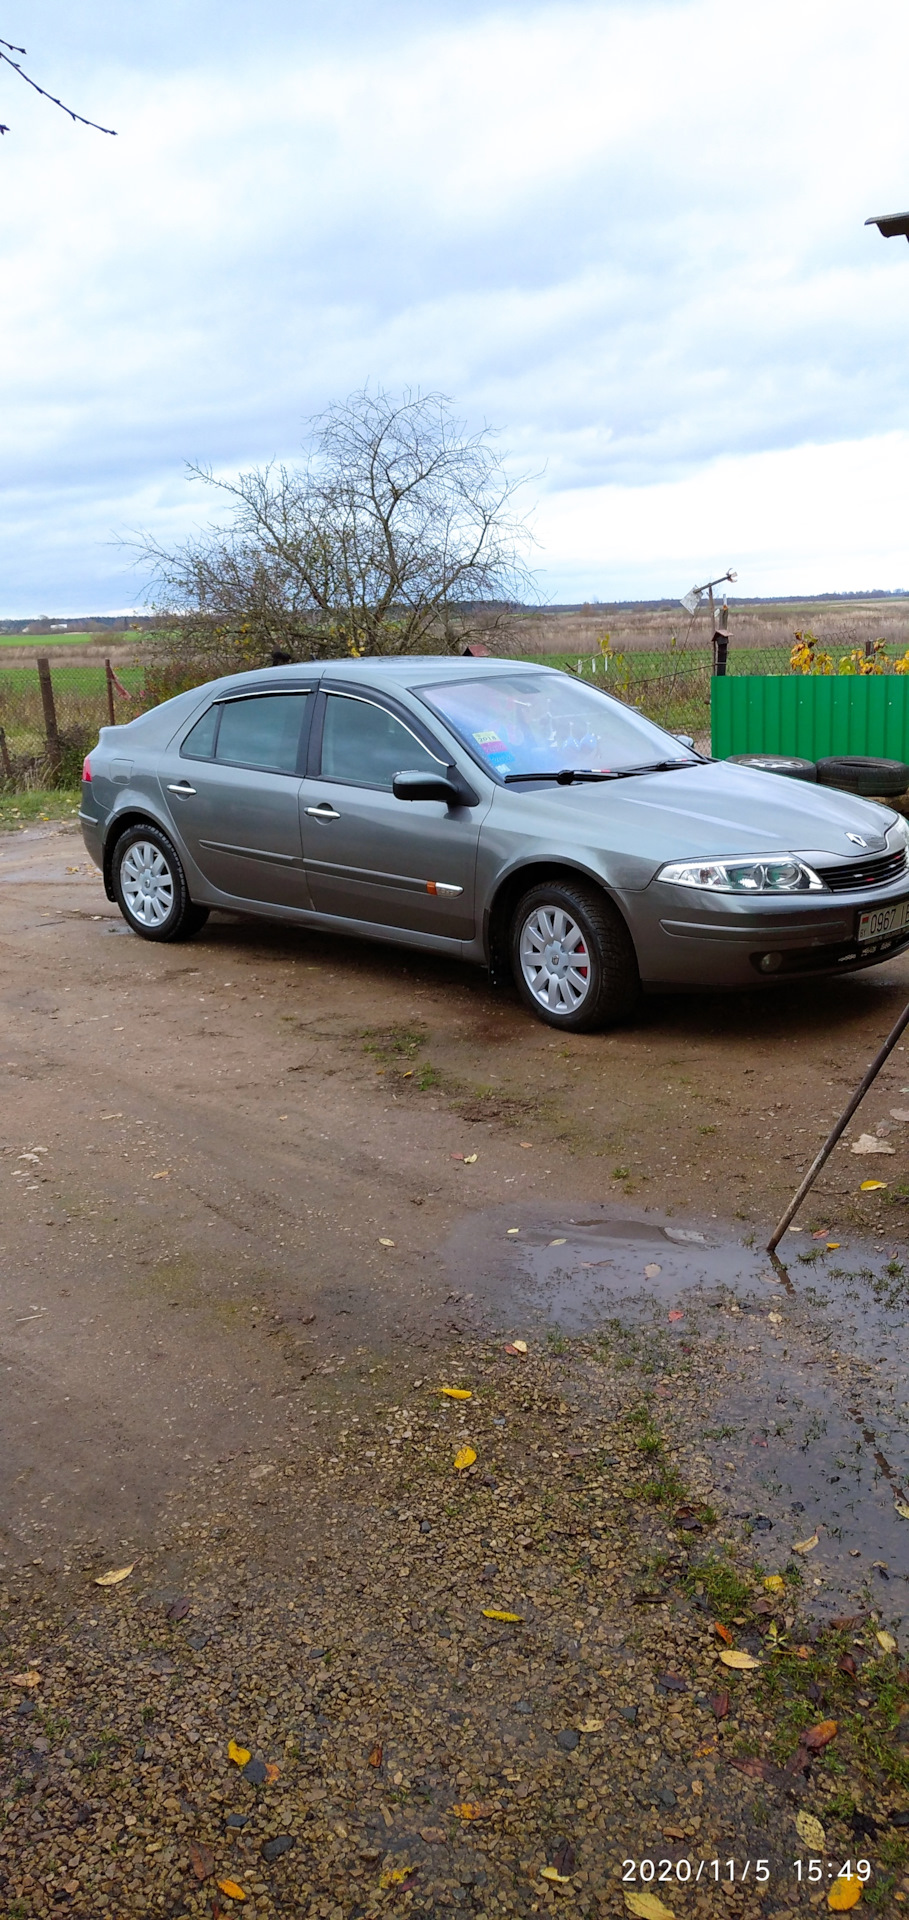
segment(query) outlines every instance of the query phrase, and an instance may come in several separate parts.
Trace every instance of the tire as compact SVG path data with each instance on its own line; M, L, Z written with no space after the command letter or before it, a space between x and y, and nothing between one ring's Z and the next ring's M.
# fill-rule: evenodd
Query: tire
M815 762L794 756L767 754L742 754L728 757L728 763L763 770L806 782L813 782L819 777Z
M531 887L518 902L512 917L510 943L512 972L520 996L539 1020L565 1031L587 1031L623 1020L633 1012L640 995L640 982L634 946L624 920L605 895L593 886L556 879ZM546 967L543 956L559 947L558 967Z
M861 796L874 797L900 796L909 788L909 766L902 762L863 756L825 757L817 762L817 777L820 784L838 788Z
M150 824L129 827L116 842L112 858L111 871L116 900L127 925L142 938L163 942L172 942L192 937L207 922L209 909L191 902L181 864L172 842L160 828Z

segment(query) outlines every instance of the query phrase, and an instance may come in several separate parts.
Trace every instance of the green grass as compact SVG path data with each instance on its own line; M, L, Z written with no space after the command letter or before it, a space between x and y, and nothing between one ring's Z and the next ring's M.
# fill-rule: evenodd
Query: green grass
M78 790L61 789L57 790L35 789L37 790L11 793L0 793L0 831L14 831L40 823L74 820L77 816L80 799Z

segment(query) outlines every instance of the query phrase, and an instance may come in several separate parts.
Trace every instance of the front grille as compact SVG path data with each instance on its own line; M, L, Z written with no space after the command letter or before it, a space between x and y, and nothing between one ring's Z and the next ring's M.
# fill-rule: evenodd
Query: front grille
M897 851L868 859L827 867L818 865L815 869L827 888L834 892L858 891L882 885L897 879L907 870L907 850L902 846Z

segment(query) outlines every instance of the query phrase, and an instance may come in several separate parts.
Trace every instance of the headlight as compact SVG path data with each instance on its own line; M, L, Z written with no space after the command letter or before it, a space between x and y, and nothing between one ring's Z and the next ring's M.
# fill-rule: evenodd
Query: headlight
M805 862L791 854L729 859L674 862L663 866L656 877L661 881L703 890L737 894L778 893L789 894L824 890L822 880Z
M899 815L893 826L888 831L887 838L894 851L901 845L909 849L909 822L904 816Z

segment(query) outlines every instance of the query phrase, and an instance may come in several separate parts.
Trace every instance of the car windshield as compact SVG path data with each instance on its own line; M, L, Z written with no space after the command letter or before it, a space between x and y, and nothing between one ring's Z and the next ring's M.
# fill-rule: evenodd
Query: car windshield
M475 755L502 779L519 775L553 775L567 769L608 773L670 762L689 763L698 759L682 742L597 689L557 672L528 670L425 687L419 690L427 701Z

